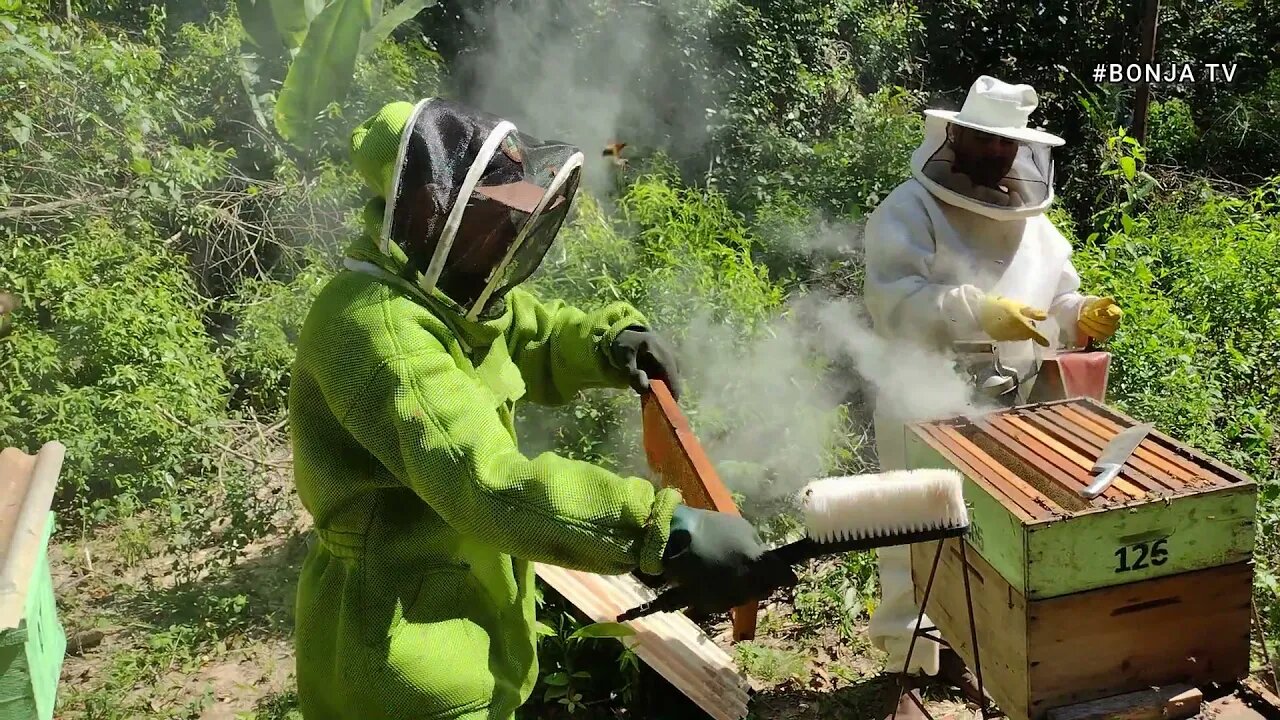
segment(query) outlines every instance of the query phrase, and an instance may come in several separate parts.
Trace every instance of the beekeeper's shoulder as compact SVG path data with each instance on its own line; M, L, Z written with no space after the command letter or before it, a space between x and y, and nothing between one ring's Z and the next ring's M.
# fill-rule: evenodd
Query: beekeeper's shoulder
M887 224L900 225L905 221L916 222L929 222L931 215L932 197L924 186L913 178L906 181L896 187L884 200L879 203L867 219L867 233L876 233Z
M299 354L307 353L321 362L339 362L355 370L367 365L377 365L387 358L411 352L443 351L442 344L436 336L450 332L440 319L403 293L362 273L346 271L338 274L319 293L305 322L298 346Z

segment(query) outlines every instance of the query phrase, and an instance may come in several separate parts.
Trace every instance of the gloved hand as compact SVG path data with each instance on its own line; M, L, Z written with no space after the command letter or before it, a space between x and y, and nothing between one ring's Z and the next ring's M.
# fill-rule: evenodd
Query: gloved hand
M634 328L621 331L615 339L611 351L618 364L629 372L632 387L638 392L648 391L650 379L659 379L667 384L675 398L679 400L679 392L675 352L660 336L645 328Z
M1049 346L1049 340L1036 329L1032 322L1047 319L1047 313L1033 308L1015 300L992 295L984 296L979 312L979 322L984 332L997 342L1032 340L1042 346Z
M1105 340L1112 336L1117 329L1123 312L1111 297L1092 297L1086 304L1082 310L1078 323L1078 328L1081 333L1098 340Z
M673 516L670 538L664 557L664 574L685 590L688 606L695 611L705 613L723 612L769 593L772 589L796 581L788 564L765 555L766 550L753 527L742 517L678 505Z

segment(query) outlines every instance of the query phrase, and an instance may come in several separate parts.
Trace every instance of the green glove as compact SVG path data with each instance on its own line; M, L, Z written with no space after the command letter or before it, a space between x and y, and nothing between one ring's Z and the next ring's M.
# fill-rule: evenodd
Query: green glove
M664 574L685 590L687 606L701 613L723 612L764 595L794 579L789 566L769 555L753 527L742 517L678 505L673 516L671 533L664 559Z
M618 365L629 372L632 386L638 393L649 390L649 379L659 379L667 384L674 398L679 399L679 391L675 353L668 343L656 334L646 328L632 328L621 331L615 339L611 350Z

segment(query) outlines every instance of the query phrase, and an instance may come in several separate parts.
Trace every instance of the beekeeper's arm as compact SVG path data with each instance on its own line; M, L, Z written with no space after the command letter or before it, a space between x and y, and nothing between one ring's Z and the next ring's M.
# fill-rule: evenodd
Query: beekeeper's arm
M1069 259L1064 265L1054 298L1047 311L1050 318L1054 320L1059 329L1059 347L1078 347L1083 345L1086 339L1079 329L1079 322L1082 310L1093 297L1083 295L1079 291L1081 284L1080 277Z
M411 324L391 327L397 352L377 365L370 375L345 391L338 386L325 394L347 395L346 407L338 396L331 399L331 407L341 408L344 427L389 470L459 532L519 558L602 574L618 574L638 568L645 573L658 573L679 494L673 490L657 490L648 480L621 477L597 466L547 453L531 459L521 454L495 408L495 399L480 383L459 369L436 337Z
M1080 293L1081 280L1071 261L1069 243L1050 225L1050 231L1056 240L1066 247L1068 255L1058 282L1054 298L1047 312L1055 321L1060 330L1060 342L1062 347L1079 347L1085 344L1090 336L1103 341L1114 333L1123 314L1112 298Z
M629 328L646 326L646 320L636 309L625 303L613 303L589 313L559 301L542 302L518 287L508 292L507 301L512 309L513 319L506 335L510 356L519 369L527 387L526 398L533 402L548 405L559 405L567 402L582 389L606 387L621 388L628 385L628 374L613 361L610 351L619 334Z
M955 340L979 338L984 335L979 319L983 294L976 286L940 284L930 280L936 246L931 221L925 207L899 203L882 205L871 214L865 229L865 252L866 274L864 292L866 305L876 327L895 335L914 337L922 341L949 344Z

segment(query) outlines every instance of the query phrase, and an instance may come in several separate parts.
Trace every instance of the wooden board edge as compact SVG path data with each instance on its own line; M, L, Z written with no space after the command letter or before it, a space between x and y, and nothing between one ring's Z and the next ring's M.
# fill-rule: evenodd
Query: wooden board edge
M1203 691L1190 685L1183 684L1145 690L1051 709L1046 712L1046 720L1184 720L1200 713L1204 698Z
M1098 535L1095 528L1112 520L1123 518L1130 521L1136 515L1158 518L1164 514L1165 504L1160 501L1128 505L1128 512L1106 516L1092 511L1073 517L1071 522L1045 523L1029 527L1025 533L1027 565L1027 600L1044 601L1085 592L1161 579L1189 573L1203 572L1226 566L1247 564L1252 561L1256 547L1256 520L1249 520L1248 549L1227 553L1202 555L1202 562L1191 566L1172 566L1159 570L1150 565L1141 575L1116 579L1111 575L1105 575L1109 581L1099 584L1084 584L1080 581L1068 582L1060 567L1049 569L1043 577L1056 578L1041 586L1032 580L1042 580L1042 575L1031 567L1035 559L1045 546L1053 543L1061 537ZM1128 536L1133 543L1150 542L1171 536L1151 530ZM1242 537L1243 533L1236 531L1232 545ZM1118 507L1110 509L1118 512Z
M1268 712L1269 718L1280 719L1280 696L1260 680L1251 676L1241 680L1241 688L1258 703L1264 706Z
M740 512L729 491L715 470L709 458L693 433L687 418L680 409L666 384L660 380L651 380L651 392L642 397L642 403L646 401L656 402L662 414L671 428L682 451L696 470L700 481L717 511L740 516Z
M0 595L0 629L18 628L25 614L27 594L41 548L46 541L53 499L65 455L65 446L55 440L44 444L36 454L29 468L31 479L27 486L27 491L19 510L10 545L5 556L0 559L0 588L6 588Z

